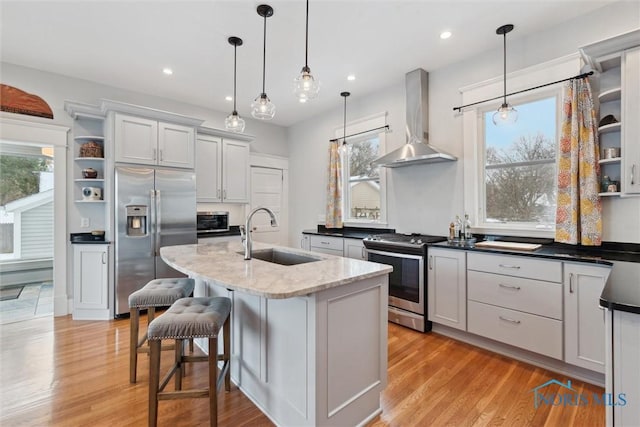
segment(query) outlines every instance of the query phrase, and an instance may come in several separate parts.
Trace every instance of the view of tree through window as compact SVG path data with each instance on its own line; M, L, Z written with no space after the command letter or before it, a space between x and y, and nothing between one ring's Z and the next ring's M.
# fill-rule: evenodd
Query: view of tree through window
M51 161L44 158L28 157L8 155L0 155L0 206L3 206L10 202L39 192L39 184L40 176L37 172L50 170L48 163Z
M485 223L533 223L542 228L551 227L555 222L556 198L556 97L551 97L515 106L519 112L519 119L515 124L504 127L497 127L492 122L493 110L484 114L485 135Z
M350 219L355 219L378 220L380 216L381 197L380 192L380 180L378 167L373 168L370 164L375 158L379 157L380 146L378 137L374 137L350 142L349 161L344 163L348 165L348 183L345 200L347 201L348 215Z

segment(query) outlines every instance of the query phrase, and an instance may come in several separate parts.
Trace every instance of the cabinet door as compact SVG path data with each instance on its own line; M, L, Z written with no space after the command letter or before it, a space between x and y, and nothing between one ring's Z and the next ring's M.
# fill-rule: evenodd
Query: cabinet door
M195 133L193 128L179 125L160 122L158 125L158 164L165 166L194 169L194 153L195 141L194 137Z
M200 135L197 140L196 153L196 197L198 202L222 202L222 187L221 183L222 175L222 139L211 136Z
M564 274L565 318L565 362L603 373L605 366L605 323L604 312L599 306L599 299L611 268L579 264L565 263Z
M640 194L640 122L637 117L640 117L640 48L634 48L624 52L622 60L622 110L621 114L622 120L622 146L621 150L622 160L622 184L621 188L625 194Z
M428 257L428 320L454 328L463 330L467 330L466 319L466 252L461 250L453 250L434 248L429 248Z
M83 245L74 245L74 317L77 319L75 311L85 309L97 309L101 310L108 309L108 246L99 244Z
M614 393L613 398L614 402L619 403L613 407L613 426L636 426L640 417L640 366L640 314L624 312L615 310L613 314L613 389ZM620 394L624 394L626 405L621 405Z
M249 163L250 149L248 143L225 139L223 142L223 158L222 197L225 202L232 203L249 203L249 196L250 168Z
M366 256L363 243L361 239L356 239L344 238L344 256L347 257L357 259L366 260Z
M141 118L117 114L115 116L115 158L116 162L120 162L155 165L157 161L157 152L158 126L157 121Z
M302 234L301 241L301 248L308 251L310 250L310 239L309 235L305 234Z

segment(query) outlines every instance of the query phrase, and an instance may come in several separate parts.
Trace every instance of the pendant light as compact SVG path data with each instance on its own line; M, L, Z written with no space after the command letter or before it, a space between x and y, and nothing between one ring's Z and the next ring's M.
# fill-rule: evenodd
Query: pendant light
M273 14L273 8L268 5L259 5L257 8L257 13L264 18L263 45L263 69L262 92L251 104L252 111L251 113L254 118L265 120L271 120L275 114L275 106L268 97L265 91L265 76L266 54L266 21L267 17L271 17Z
M229 43L234 46L234 73L233 96L233 110L231 114L225 118L225 126L226 130L234 132L243 132L245 127L245 121L238 114L236 108L236 56L237 47L243 45L243 39L233 36L228 38Z
M341 92L340 96L344 97L344 111L343 132L343 140L342 144L340 148L340 152L343 154L347 154L349 150L349 146L346 142L346 111L347 97L350 96L350 92Z
M308 30L309 8L309 1L307 0L306 3L306 19L305 42L305 64L301 71L301 74L297 76L294 80L293 90L299 101L303 103L310 99L316 98L320 89L320 82L314 78L308 65Z
M506 34L513 30L514 26L510 24L506 24L496 29L496 34L503 36L503 52L504 64L503 87L504 91L503 102L501 106L493 116L493 123L498 126L503 125L512 124L517 121L518 113L516 109L507 103L506 96Z

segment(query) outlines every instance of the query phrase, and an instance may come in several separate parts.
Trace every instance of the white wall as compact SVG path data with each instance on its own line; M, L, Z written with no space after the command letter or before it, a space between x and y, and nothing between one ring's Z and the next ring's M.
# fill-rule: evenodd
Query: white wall
M452 163L420 165L388 170L388 225L402 232L418 232L446 236L449 223L455 215L463 212L463 160ZM336 92L336 108L311 120L289 127L288 139L291 170L290 205L290 245L297 245L300 231L316 226L319 214L324 214L329 140L334 134L334 129L342 125L342 104ZM507 72L524 68L577 52L580 46L611 37L637 28L639 23L640 2L619 2L530 37L518 38L517 30L509 35ZM429 71L429 101L430 143L461 158L463 143L462 118L454 114L452 108L462 104L459 88L502 75L502 47L497 38L498 49L483 53L451 66ZM388 120L393 132L387 135L387 151L393 150L405 142L404 132L405 100L403 76L399 76L399 82L366 97L353 92L348 101L347 121L383 111L388 111ZM640 198L608 200L604 202L604 240L640 243Z

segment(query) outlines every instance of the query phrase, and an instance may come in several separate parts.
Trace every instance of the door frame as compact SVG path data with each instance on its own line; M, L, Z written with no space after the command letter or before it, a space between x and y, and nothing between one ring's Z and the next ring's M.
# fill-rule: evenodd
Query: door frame
M68 281L67 266L67 182L66 178L67 168L67 138L70 127L32 121L21 120L0 116L0 139L12 143L44 146L52 146L54 150L54 256L53 264L54 316L62 316L69 313L67 285Z
M291 244L289 240L289 158L274 155L252 152L250 155L250 167L261 167L282 170L283 181L282 194L282 206L283 208L279 220L282 236L282 241ZM248 203L247 208L251 205Z

